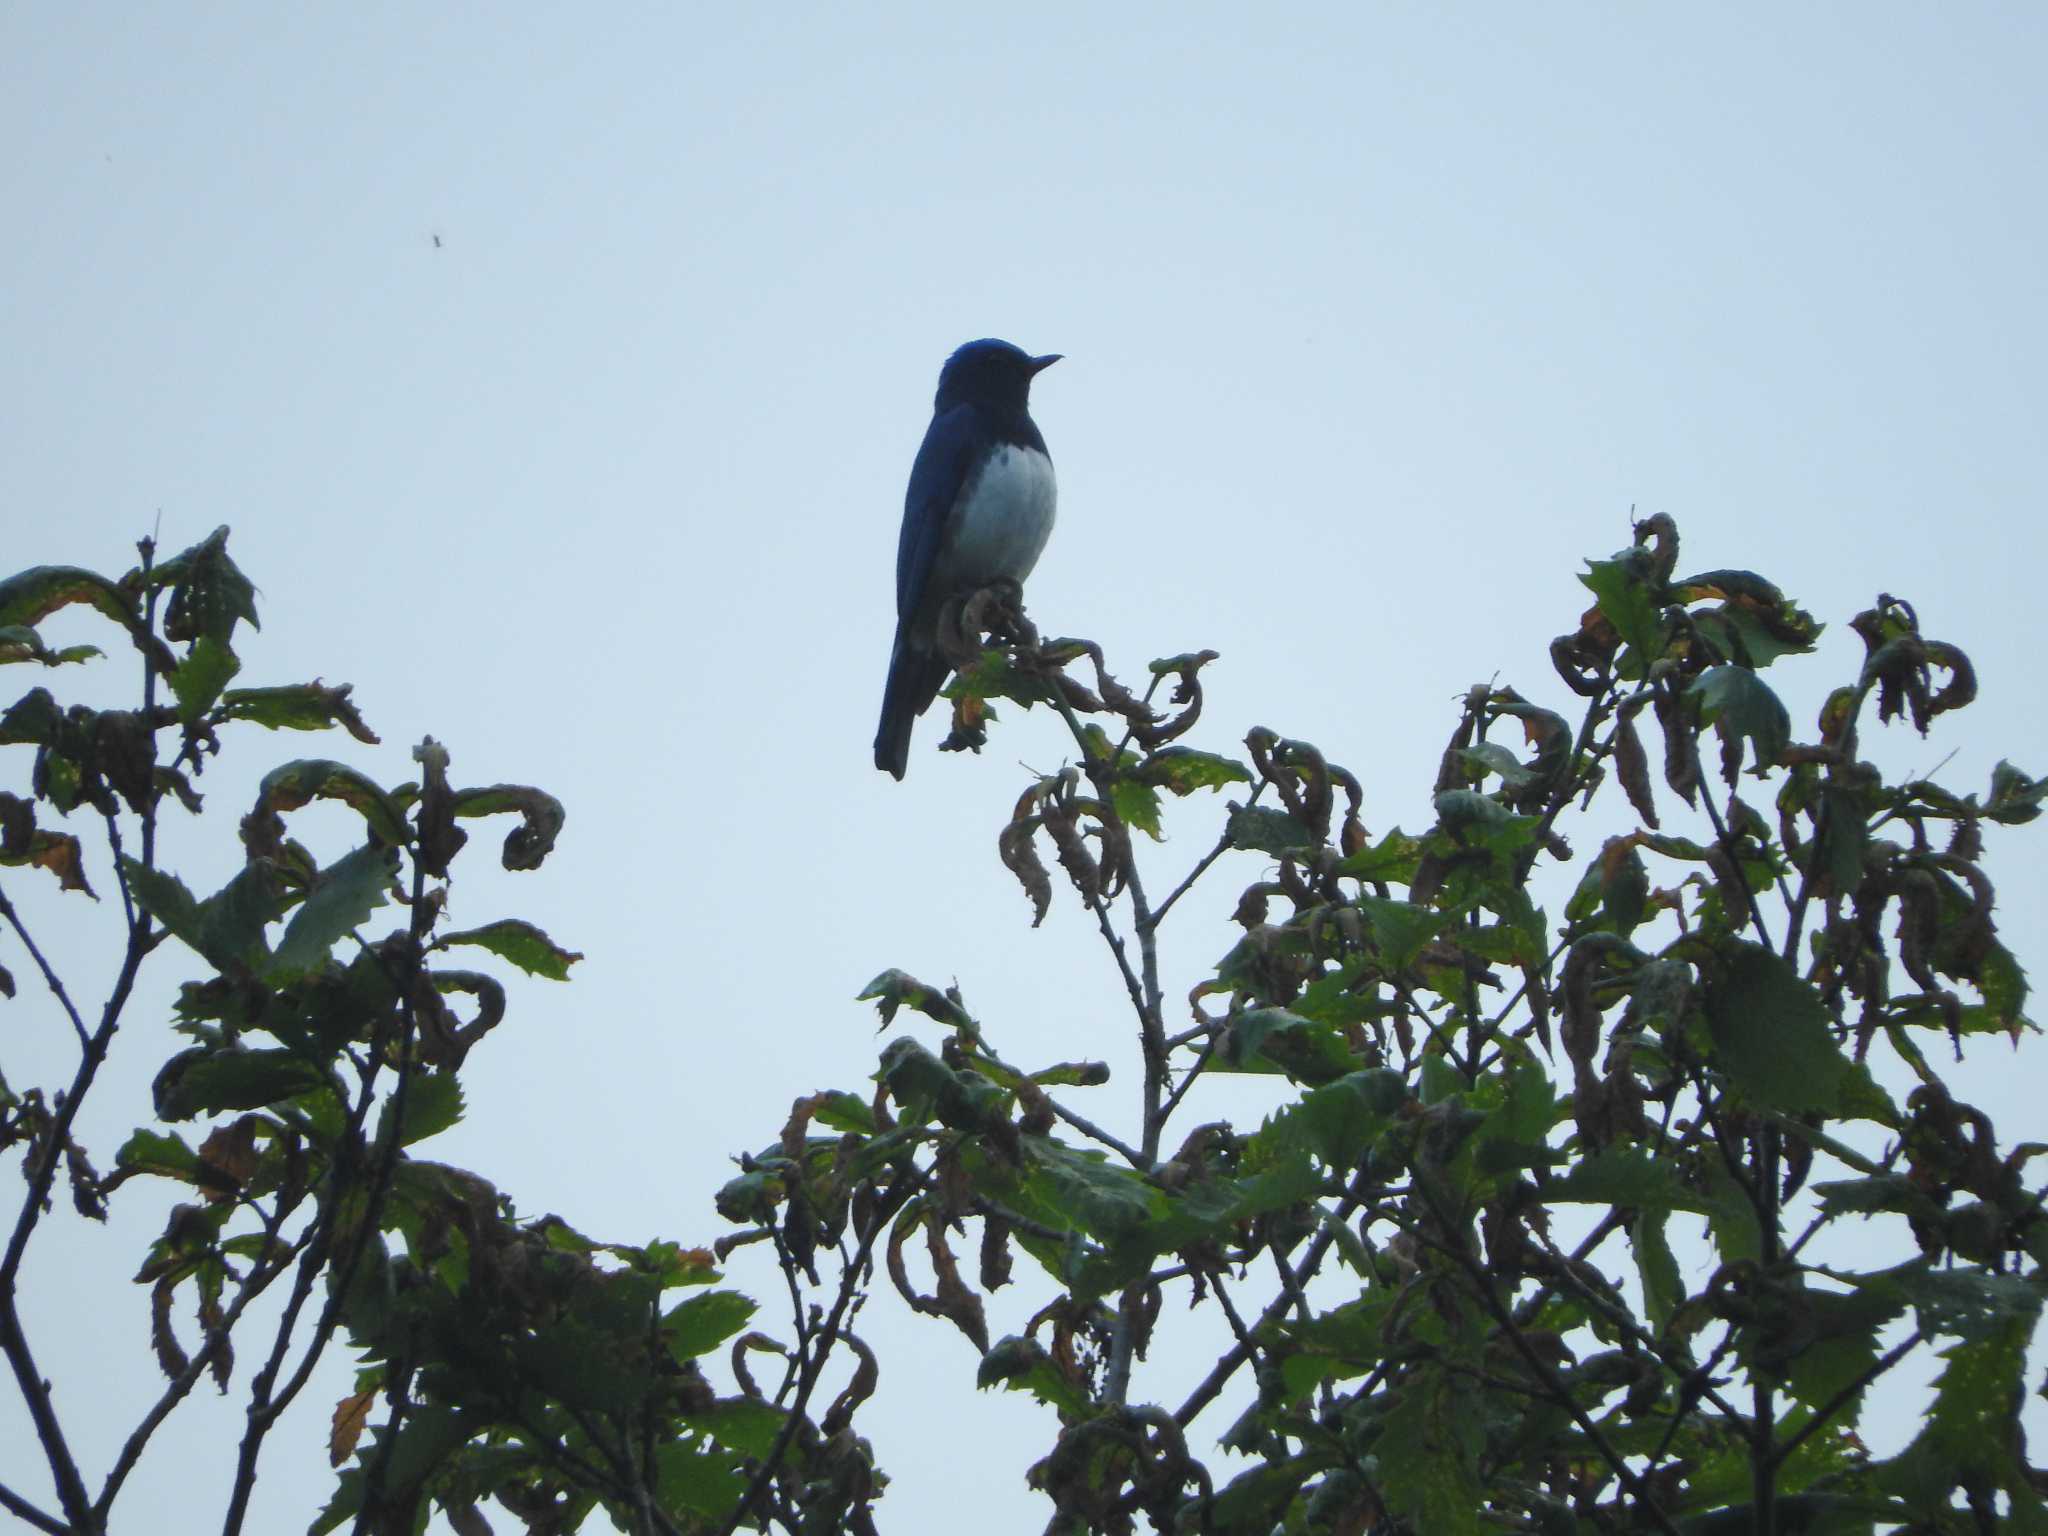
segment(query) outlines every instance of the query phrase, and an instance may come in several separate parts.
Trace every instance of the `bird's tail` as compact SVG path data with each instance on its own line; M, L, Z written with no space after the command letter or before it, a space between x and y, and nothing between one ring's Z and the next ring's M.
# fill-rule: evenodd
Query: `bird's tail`
M910 647L899 632L893 649L874 749L874 764L900 781L905 775L913 721L929 707L952 668L937 653Z

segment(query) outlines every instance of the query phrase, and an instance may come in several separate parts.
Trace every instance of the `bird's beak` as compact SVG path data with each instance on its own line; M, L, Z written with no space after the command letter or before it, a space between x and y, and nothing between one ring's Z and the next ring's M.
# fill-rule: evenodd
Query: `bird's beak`
M1061 360L1062 354L1050 354L1032 358L1030 372L1034 376L1053 364Z

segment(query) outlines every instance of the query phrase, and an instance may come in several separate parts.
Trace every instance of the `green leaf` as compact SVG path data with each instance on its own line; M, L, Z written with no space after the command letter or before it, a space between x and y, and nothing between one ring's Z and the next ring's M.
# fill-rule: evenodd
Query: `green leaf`
M978 1390L1001 1386L1010 1390L1030 1391L1039 1401L1077 1419L1088 1415L1094 1406L1084 1390L1066 1377L1041 1344L1031 1338L1012 1335L997 1341L981 1360L975 1379Z
M2032 1329L2029 1321L2017 1321L1977 1339L1960 1342L1942 1353L1947 1363L1936 1385L1936 1399L1917 1438L1897 1457L1876 1469L1877 1485L1906 1499L1916 1516L1935 1521L1948 1514L1952 1491L1963 1483L2000 1488L2013 1503L2001 1530L2040 1531L2044 1526L2043 1505L2014 1449L2017 1405L2023 1400L2025 1353Z
M349 698L353 685L326 686L316 681L308 684L229 690L220 699L223 719L246 720L270 729L321 730L340 725L364 744L378 744L380 739L370 730Z
M1790 1113L1837 1113L1850 1064L1832 1037L1829 1011L1814 988L1775 953L1749 942L1731 940L1722 945L1722 964L1710 979L1704 1006L1714 1041L1714 1062L1752 1103Z
M1639 1146L1614 1146L1579 1161L1563 1176L1552 1181L1546 1190L1552 1202L1600 1204L1654 1212L1676 1209L1702 1210L1701 1204L1687 1192L1675 1168Z
M785 1421L786 1413L768 1402L747 1398L728 1398L720 1401L707 1410L679 1415L682 1423L710 1436L720 1444L755 1458L765 1458L773 1448Z
M879 974L857 995L855 1001L875 1001L884 1027L893 1021L899 1009L907 1007L950 1027L978 1036L978 1026L962 1005L947 994L922 982L907 972L893 968Z
M503 784L459 791L452 807L452 815L466 819L514 812L522 817L522 825L506 835L500 862L508 871L537 869L555 845L565 820L565 810L556 798L532 786Z
M818 1095L814 1115L816 1123L842 1133L870 1136L876 1132L877 1124L872 1106L854 1094L832 1089Z
M292 917L265 973L272 982L304 976L326 965L335 943L366 921L373 910L385 904L396 873L397 855L393 848L370 844L352 852L318 874L311 890Z
M714 1291L690 1296L665 1313L661 1330L679 1359L692 1359L707 1353L744 1328L756 1310L756 1304L746 1296L731 1291Z
M1395 828L1387 833L1378 843L1361 849L1343 860L1338 867L1341 874L1369 882L1387 882L1406 885L1412 881L1423 852L1423 842Z
M211 708L228 681L240 671L241 662L223 641L203 636L193 644L188 654L171 674L169 684L178 701L178 718L182 724L193 725Z
M1511 751L1497 743L1485 742L1462 750L1459 755L1477 780L1489 774L1497 775L1508 789L1521 790L1536 782L1538 776L1522 763Z
M357 811L380 840L402 846L407 840L407 827L396 803L382 788L352 767L329 760L298 760L282 765L265 776L260 786L254 814L260 816L297 810L315 799L334 799Z
M1455 1097L1469 1092L1472 1086L1465 1074L1439 1053L1432 1051L1423 1056L1419 1077L1418 1098L1420 1103L1426 1107L1442 1104Z
M81 602L130 629L140 624L135 601L115 583L86 569L60 566L42 566L29 569L0 581L0 626L33 626L65 606Z
M1612 560L1588 562L1588 568L1578 579L1595 595L1597 608L1623 641L1638 654L1639 668L1662 655L1664 644L1657 592L1653 588L1645 552L1638 548L1626 551Z
M1275 1113L1252 1139L1252 1146L1269 1149L1277 1156L1297 1148L1314 1154L1332 1169L1351 1170L1391 1123L1408 1096L1405 1078L1391 1069L1377 1068L1354 1072L1305 1093L1298 1102Z
M406 1084L405 1116L399 1144L409 1146L447 1130L460 1121L465 1105L458 1078L453 1071L416 1072ZM395 1098L385 1100L386 1121ZM380 1124L380 1140L386 1128Z
M1790 1362L1783 1373L1786 1390L1815 1409L1826 1406L1854 1384L1878 1359L1877 1332L1901 1310L1897 1302L1872 1292L1854 1291L1842 1293L1806 1288L1801 1295L1797 1326L1808 1340ZM1843 1415L1843 1422L1853 1427L1857 1415L1853 1409Z
M992 647L966 667L958 670L953 680L940 690L941 696L949 700L968 699L1009 699L1028 706L1045 701L1051 696L1048 685L1042 678L1023 672L1013 665L1008 650Z
M1431 802L1440 820L1430 836L1433 841L1448 840L1448 852L1479 848L1497 856L1516 855L1533 841L1540 817L1513 813L1499 800L1473 789L1452 789L1439 792Z
M1248 768L1232 759L1180 746L1165 746L1146 757L1137 771L1140 781L1166 789L1179 796L1186 796L1198 789L1217 789L1231 783L1250 783L1252 776Z
M202 1047L174 1055L157 1076L153 1089L158 1117L168 1121L182 1121L199 1115L263 1108L325 1085L325 1078L318 1065L289 1050L228 1047Z
M267 862L251 862L201 906L203 954L223 972L240 967L263 969L269 954L265 928L282 914L275 873Z
M581 953L568 951L558 946L537 926L519 919L502 919L481 927L445 935L432 946L437 950L456 945L472 945L484 948L511 962L527 973L559 981L567 981L570 966L584 958Z
M1368 895L1358 898L1357 906L1366 920L1374 944L1390 974L1406 969L1445 925L1448 920L1445 914L1408 902Z
M164 631L171 640L184 641L208 638L227 646L237 621L260 628L254 601L255 588L225 552L230 529L223 525L201 542L151 570L151 586L170 586L171 596L165 612Z
M1724 599L1718 608L1693 612L1693 622L1724 653L1751 667L1762 668L1783 655L1810 652L1824 628L1772 583L1751 571L1717 570L1681 579L1673 584L1673 595L1688 605L1715 598Z
M1208 1527L1219 1532L1263 1532L1279 1528L1284 1515L1306 1481L1329 1465L1324 1457L1300 1456L1262 1463L1240 1473L1218 1492L1204 1513Z
M73 645L54 652L48 650L41 636L32 626L25 624L0 624L0 664L34 661L50 667L104 656L99 647L87 644Z
M1161 806L1157 792L1147 784L1128 777L1119 777L1112 786L1111 797L1118 817L1124 824L1157 840L1161 839Z
M197 1155L177 1136L138 1128L116 1154L116 1165L123 1173L148 1174L194 1184L199 1178L201 1166Z
M1054 1207L1065 1212L1080 1229L1105 1240L1129 1237L1165 1212L1165 1198L1134 1171L1109 1162L1103 1154L1078 1150L1051 1138L1033 1137L1025 1141L1035 1180L1044 1182Z
M1708 668L1687 690L1687 696L1699 699L1702 723L1713 725L1725 742L1741 739L1753 744L1755 771L1760 775L1777 764L1790 739L1790 717L1777 695L1750 670L1733 664Z
M203 919L199 902L176 876L144 865L124 855L120 861L130 892L145 912L191 948L204 954Z
M1628 1231L1642 1283L1646 1317L1653 1333L1661 1333L1679 1304L1685 1299L1686 1289L1679 1267L1665 1234L1666 1212L1649 1209L1638 1211Z
M749 1486L731 1454L705 1449L699 1444L682 1441L670 1441L655 1447L658 1498L663 1505L688 1509L707 1519L687 1522L689 1529L705 1529L736 1507Z
M1866 1275L1843 1275L1835 1278L1913 1305L1919 1330L1931 1336L1946 1335L1974 1343L2003 1335L2012 1325L2031 1327L2042 1306L2042 1294L2033 1280L1972 1267L1934 1268L1928 1260L1916 1259L1887 1271Z
M1469 1390L1439 1369L1426 1366L1409 1373L1395 1392L1374 1449L1381 1477L1381 1491L1390 1509L1412 1521L1415 1530L1434 1536L1478 1536L1484 1529L1479 1516L1486 1497L1476 1469L1485 1441L1484 1421L1472 1409Z
M1278 1006L1247 1009L1233 1016L1217 1052L1215 1063L1220 1069L1250 1072L1277 1071L1305 1083L1328 1083L1356 1069L1359 1063L1339 1030Z
M1984 813L1990 819L2005 824L2017 825L2033 820L2040 814L2044 798L2048 798L2048 779L2033 779L2006 760L2001 760L1994 768Z
M1227 834L1231 848L1262 852L1278 857L1300 852L1317 846L1318 841L1309 829L1289 812L1265 807L1242 807L1233 805L1227 825Z
M63 711L47 688L36 687L29 690L0 714L0 745L28 745L49 746L55 743L63 721Z

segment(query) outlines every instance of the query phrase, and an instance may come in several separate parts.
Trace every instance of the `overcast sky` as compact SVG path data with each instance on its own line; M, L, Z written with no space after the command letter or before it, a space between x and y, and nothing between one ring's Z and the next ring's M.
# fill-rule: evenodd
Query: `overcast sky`
M1985 699L1929 745L1901 737L1886 759L1980 789L1997 758L2048 766L2040 698L2048 11L2034 4L1741 7L1017 7L66 6L17 2L0 10L0 573L43 562L122 571L151 527L175 551L224 522L263 603L246 679L348 681L385 747L249 734L207 779L219 817L169 839L195 886L219 883L253 777L285 756L338 755L395 784L424 733L449 745L458 782L535 781L569 807L561 850L539 875L457 884L459 920L528 915L587 957L570 986L516 986L509 1020L470 1061L471 1121L436 1150L603 1238L713 1240L728 1155L769 1142L795 1096L863 1081L880 1042L853 994L888 965L954 980L1012 1058L1109 1057L1121 1074L1090 1111L1128 1127L1136 1060L1111 970L1073 910L1036 931L993 846L1024 772L1062 760L1056 723L1008 710L983 758L939 757L923 721L901 786L868 760L889 640L901 489L944 354L981 334L1064 355L1033 401L1061 480L1060 523L1028 594L1042 627L1101 639L1129 679L1152 657L1213 647L1208 746L1228 751L1254 723L1313 740L1362 776L1372 829L1419 825L1458 694L1492 676L1561 707L1544 648L1589 601L1573 572L1627 541L1630 508L1678 518L1687 568L1756 567L1830 623L1822 665L1785 678L1798 729L1861 653L1842 621L1888 589L1976 660ZM991 1532L1038 1530L1047 1512L1020 1480L1055 1431L1050 1413L971 1389L973 1351L883 1293L870 1311L885 1387L867 1428L891 1474L886 1529L948 1529L970 1493ZM38 1346L95 1478L153 1387L136 1225L83 1234L55 1218L29 1276ZM250 1529L300 1529L330 1489L321 1442L345 1369L280 1431ZM213 1511L232 1473L227 1415L196 1402L126 1497ZM169 951L86 1121L101 1167L145 1108L177 960ZM29 987L4 1016L9 1081L53 1080L69 1034ZM2022 840L1994 865L2022 960L2042 954L2040 852ZM1969 1088L2013 1140L2042 1135L2037 1096L1998 1048ZM1170 978L1181 990L1224 950L1235 871L1173 940ZM1211 839L1220 807L1192 802L1152 867L1170 881ZM75 902L59 947L83 977L115 914ZM6 1480L41 1492L11 1392L0 1416ZM1259 1114L1226 1083L1203 1115Z

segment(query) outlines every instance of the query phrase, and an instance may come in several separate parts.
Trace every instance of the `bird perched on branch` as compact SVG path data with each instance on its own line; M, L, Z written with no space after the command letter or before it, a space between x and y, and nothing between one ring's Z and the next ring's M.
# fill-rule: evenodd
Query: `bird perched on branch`
M1030 381L1060 355L1031 356L1008 342L985 339L965 343L950 356L941 372L931 421L910 473L897 560L897 624L874 753L875 766L903 779L914 718L929 707L951 669L937 640L941 612L948 601L1003 581L1021 585L1039 558L1055 519L1055 481L1044 439L1027 411Z

